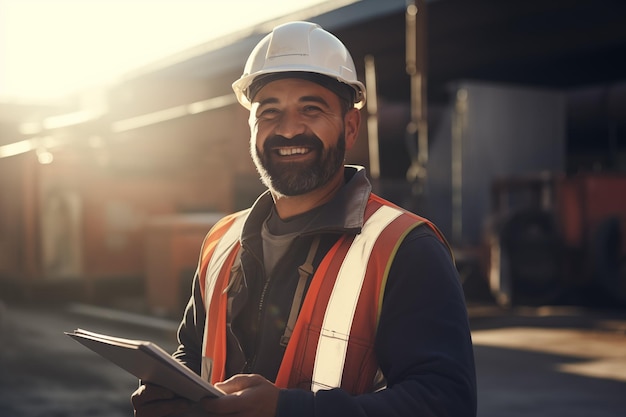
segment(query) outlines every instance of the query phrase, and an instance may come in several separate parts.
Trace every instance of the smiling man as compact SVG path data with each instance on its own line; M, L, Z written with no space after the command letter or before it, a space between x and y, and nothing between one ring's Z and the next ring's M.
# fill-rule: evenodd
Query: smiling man
M227 216L211 230L204 241L189 303L179 329L179 347L174 356L227 394L219 398L205 398L195 405L162 388L146 383L131 396L136 416L196 415L263 416L476 416L476 389L472 345L463 293L447 242L432 223L371 193L371 186L362 167L344 165L345 153L355 145L361 122L360 110L365 102L364 85L358 81L350 54L336 37L311 22L292 22L277 27L253 49L240 79L232 85L239 102L250 111L250 152L267 190L250 209Z

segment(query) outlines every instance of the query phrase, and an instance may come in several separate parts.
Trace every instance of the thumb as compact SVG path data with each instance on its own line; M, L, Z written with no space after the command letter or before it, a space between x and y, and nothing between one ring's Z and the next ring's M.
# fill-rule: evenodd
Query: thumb
M248 388L261 384L265 379L259 375L253 374L238 374L240 375L235 375L224 382L216 383L215 386L223 391L228 394L241 391Z

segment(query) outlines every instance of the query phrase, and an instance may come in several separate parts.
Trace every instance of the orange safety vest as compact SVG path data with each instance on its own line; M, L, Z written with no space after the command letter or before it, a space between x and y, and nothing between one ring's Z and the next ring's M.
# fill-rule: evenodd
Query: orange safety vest
M386 280L395 254L404 237L413 229L421 224L428 224L445 244L445 239L438 229L427 220L404 210L371 193L365 212L365 221L360 235L343 235L324 257L314 274L300 311L278 372L275 384L282 388L302 388L314 391L339 387L353 394L373 391L379 367L373 348ZM227 288L235 259L240 248L239 238L249 209L224 217L207 235L201 253L199 272L202 296L207 312L203 344L203 378L215 383L225 379L226 345Z

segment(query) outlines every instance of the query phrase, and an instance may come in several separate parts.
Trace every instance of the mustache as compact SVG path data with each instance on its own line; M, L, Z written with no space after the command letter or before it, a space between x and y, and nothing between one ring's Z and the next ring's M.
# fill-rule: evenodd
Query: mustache
M274 135L267 138L263 145L264 151L268 151L273 148L280 147L287 147L291 146L300 147L307 147L320 149L323 148L323 144L321 140L315 135L299 134L289 139L283 136L279 135Z

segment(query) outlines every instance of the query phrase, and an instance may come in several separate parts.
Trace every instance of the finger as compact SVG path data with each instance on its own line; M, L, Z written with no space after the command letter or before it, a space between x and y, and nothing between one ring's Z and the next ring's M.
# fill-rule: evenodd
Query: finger
M156 400L171 399L177 396L173 392L167 389L157 385L147 383L140 386L131 396L131 400L133 404L137 403L140 404L150 402Z
M228 394L238 392L251 387L261 384L265 379L259 375L253 374L238 374L223 382L217 383L214 385L223 391Z
M133 393L133 397L137 396L142 398L146 401L150 401L160 399L164 399L173 398L177 396L173 392L166 388L165 388L148 382L141 386Z
M131 396L131 402L135 411L135 416L140 417L158 417L170 415L174 413L180 413L188 410L192 403L191 401L177 396L171 391L160 386L148 383L139 387Z
M273 384L259 375L237 375L220 384L219 387L229 394L213 399L206 398L201 401L202 407L212 415L227 415L232 414L243 417L246 416L274 416L276 409L276 405L279 389Z

